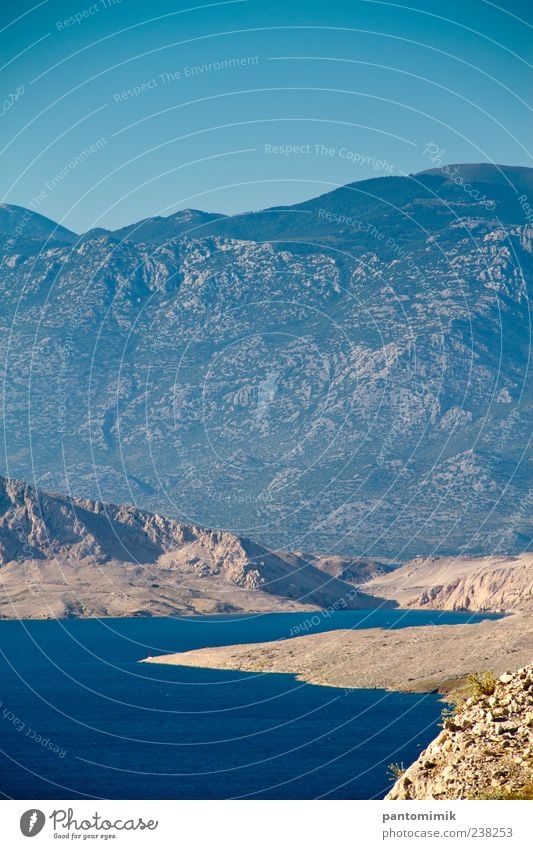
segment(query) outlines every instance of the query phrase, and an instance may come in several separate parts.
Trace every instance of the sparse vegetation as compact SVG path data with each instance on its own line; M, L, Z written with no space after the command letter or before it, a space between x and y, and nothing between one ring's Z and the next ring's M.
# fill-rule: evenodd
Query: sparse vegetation
M519 789L511 789L497 788L493 791L477 796L471 798L478 800L533 800L533 781L527 785Z
M470 699L475 703L484 697L492 695L495 691L497 679L491 671L486 670L482 672L472 673L467 678L466 684L455 692L450 693L447 697L448 703L443 709L441 715L442 719L441 724L445 728L446 721L451 719L456 715L458 711L464 707L466 702Z
M404 775L406 768L403 763L404 762L398 763L394 762L389 764L387 768L387 772L388 778L392 781L396 781Z
M490 671L486 671L479 673L475 673L469 676L468 677L469 693L469 697L478 700L484 696L489 696L493 694L496 688L497 680L493 673Z
M479 672L457 680L452 702L445 707L443 713L443 730L410 767L387 795L386 799L410 799L533 800L533 715L532 711L533 681L533 664L514 671L505 671L497 680L491 671Z
M448 704L442 709L441 714L441 719L440 726L444 728L446 725L447 720L452 719L457 709L457 705L455 702L452 704Z

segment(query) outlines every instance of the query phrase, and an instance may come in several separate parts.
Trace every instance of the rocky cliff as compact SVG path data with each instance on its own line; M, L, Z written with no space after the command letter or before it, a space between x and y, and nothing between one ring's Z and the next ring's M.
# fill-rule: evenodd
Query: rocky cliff
M443 730L438 736L398 780L386 798L391 800L422 799L511 798L533 798L533 666L529 665L512 674L505 673L497 680L486 674L471 677L472 695L445 720Z
M533 170L484 165L428 174L378 178L354 183L298 205L224 218L193 211L145 221L115 233L97 230L78 237L18 207L0 208L0 299L0 342L5 458L11 474L50 489L117 503L132 502L160 515L177 514L197 525L226 528L270 546L363 555L401 561L421 555L516 553L525 550L531 537L531 494L527 462L533 394L529 355L533 228L527 218Z
M141 510L133 506L121 506L45 493L23 482L0 477L0 567L3 591L0 597L0 617L40 618L44 617L125 615L222 612L246 610L293 609L324 607L342 600L343 608L376 607L379 601L319 569L320 559L273 551L229 532L212 530Z
M494 556L479 558L418 558L387 574L380 574L365 583L365 591L396 600L400 606L442 610L467 610L490 611L531 610L533 606L533 553L525 552L516 556Z
M480 610L499 611L515 609L530 609L533 605L533 557L524 558L528 562L513 562L494 568L489 572L483 569L474 570L471 574L465 575L448 584L435 586L429 591L424 591L414 606L454 610Z

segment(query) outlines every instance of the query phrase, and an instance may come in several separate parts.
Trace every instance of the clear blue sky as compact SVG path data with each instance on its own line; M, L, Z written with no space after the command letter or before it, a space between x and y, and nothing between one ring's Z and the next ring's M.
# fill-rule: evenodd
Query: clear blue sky
M33 208L79 232L97 225L113 228L146 217L188 207L231 213L302 200L341 184L379 175L415 172L433 165L423 150L431 142L443 163L483 161L530 165L531 113L532 5L530 0L513 0L500 4L478 0L379 2L328 0L303 2L251 0L218 3L121 0L47 0L33 4L23 0L3 0L2 12L1 200Z

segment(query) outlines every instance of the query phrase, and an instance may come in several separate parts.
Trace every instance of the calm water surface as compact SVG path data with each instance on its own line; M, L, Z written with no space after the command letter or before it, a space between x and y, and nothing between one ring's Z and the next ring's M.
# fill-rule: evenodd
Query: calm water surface
M259 674L138 664L145 656L209 646L287 638L293 630L307 622L313 632L343 628L398 627L478 621L482 617L450 612L380 611L340 611L328 616L306 613L192 618L76 620L37 622L0 622L0 793L11 798L379 798L388 791L387 764L412 761L437 731L442 704L435 695L396 694L378 690L346 690L302 684L289 675Z

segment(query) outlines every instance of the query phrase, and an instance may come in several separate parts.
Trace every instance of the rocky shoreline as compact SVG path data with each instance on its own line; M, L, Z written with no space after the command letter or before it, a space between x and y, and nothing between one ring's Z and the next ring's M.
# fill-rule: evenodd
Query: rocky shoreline
M513 673L506 672L497 680L488 675L473 676L470 683L471 695L445 719L443 730L398 780L385 799L394 800L425 799L533 799L533 666L529 665Z
M440 691L445 694L460 686L471 672L489 669L499 674L510 668L528 663L533 655L533 631L530 614L517 612L499 619L470 624L408 627L394 630L372 628L361 630L340 630L295 637L281 641L216 647L147 658L144 662L252 672L288 673L307 683L342 688L378 688L416 692Z

